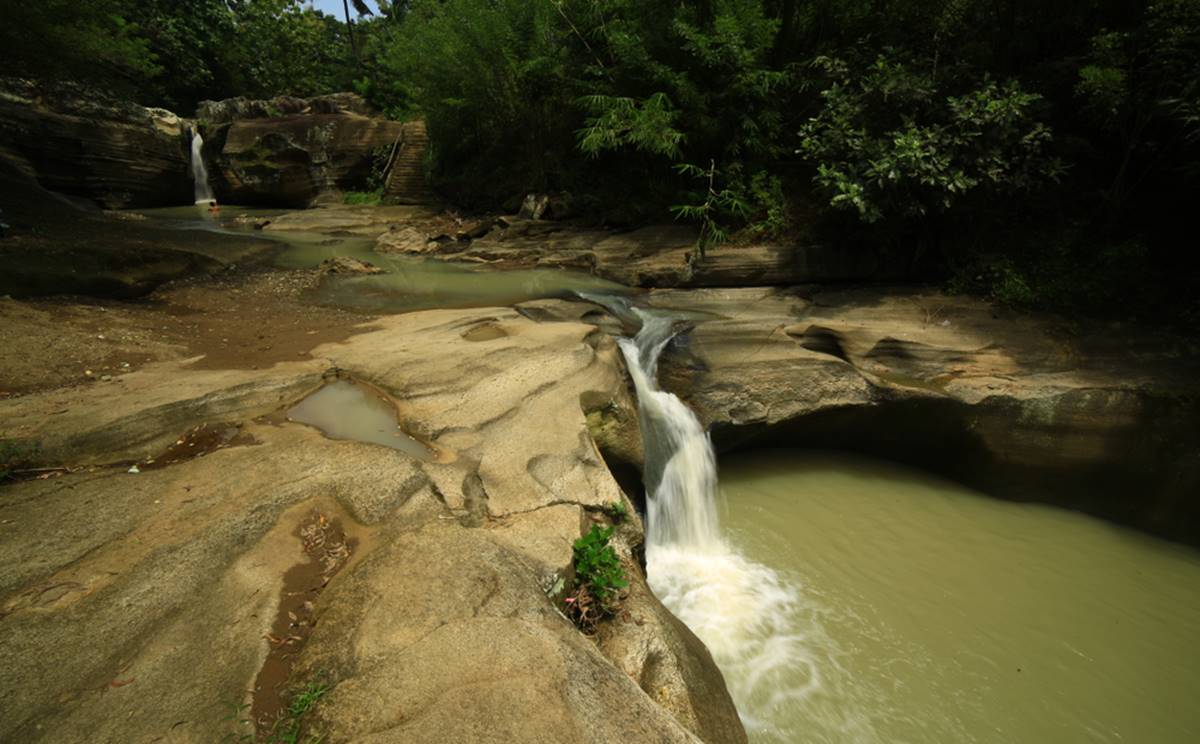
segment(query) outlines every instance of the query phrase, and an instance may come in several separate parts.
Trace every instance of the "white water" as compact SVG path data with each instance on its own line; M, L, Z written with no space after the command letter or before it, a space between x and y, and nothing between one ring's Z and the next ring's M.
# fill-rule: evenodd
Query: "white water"
M194 195L196 204L211 202L214 198L208 182L208 174L202 156L203 139L198 131L193 134L191 146L191 167L194 184Z
M631 312L643 321L637 337L619 341L636 388L645 449L645 478L647 490L647 564L649 583L659 598L705 642L722 672L745 725L757 739L793 740L794 734L776 726L783 713L821 685L821 674L806 649L810 643L827 645L811 613L801 613L799 593L767 566L748 560L723 539L718 529L716 460L710 439L695 415L677 396L659 389L656 378L658 357L674 335L673 320L632 308ZM798 624L801 616L809 617L803 628Z

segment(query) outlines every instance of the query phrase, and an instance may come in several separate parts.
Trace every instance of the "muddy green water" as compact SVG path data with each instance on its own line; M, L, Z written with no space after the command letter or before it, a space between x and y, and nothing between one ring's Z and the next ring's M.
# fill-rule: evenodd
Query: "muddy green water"
M378 444L399 450L420 459L432 459L433 454L430 449L404 431L398 424L396 411L393 404L369 388L346 380L339 380L323 386L287 411L288 420L320 428L329 438L353 440Z
M294 231L253 230L250 224L238 221L238 217L270 218L287 210L224 206L215 217L204 206L190 206L137 210L157 223L183 229L198 229L234 235L251 235L283 245L273 260L280 269L312 269L327 259L346 255L381 267L385 273L374 275L325 275L309 299L319 304L372 313L395 313L437 308L504 306L542 298L574 298L576 292L627 293L628 288L584 273L555 269L498 270L481 265L375 253L373 239Z
M1200 741L1200 554L1069 511L993 500L953 484L887 464L839 456L809 456L777 451L721 460L722 528L737 554L762 567L744 605L770 607L771 615L733 630L695 607L687 620L715 653L755 742L998 742L1064 744L1077 742L1180 743Z

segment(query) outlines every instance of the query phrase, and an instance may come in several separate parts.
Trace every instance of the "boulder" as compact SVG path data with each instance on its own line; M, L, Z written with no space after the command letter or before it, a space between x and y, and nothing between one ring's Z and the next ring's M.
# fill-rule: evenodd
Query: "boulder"
M108 209L144 207L191 203L192 197L189 144L183 120L170 112L109 98L83 87L60 82L53 85L0 77L0 158L19 168L46 189L91 200Z
M377 238L375 250L380 253L414 254L419 255L429 252L431 242L425 233L415 228L406 226L391 229ZM432 245L436 248L439 244L432 241Z
M318 99L274 99L270 101L235 100L201 105L199 120L206 140L205 153L217 198L227 203L304 207L347 190L365 190L374 169L382 166L403 128L404 124L361 112L368 110L352 93Z
M365 261L347 256L339 256L327 259L320 264L319 269L323 274L347 274L370 275L385 273L383 269Z

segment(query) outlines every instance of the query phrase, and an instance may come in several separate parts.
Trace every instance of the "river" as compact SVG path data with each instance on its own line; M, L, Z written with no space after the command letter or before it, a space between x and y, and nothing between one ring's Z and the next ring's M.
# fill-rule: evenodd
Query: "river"
M771 451L730 457L722 461L720 511L730 559L750 568L705 578L706 591L774 615L756 618L696 603L696 581L662 578L671 561L651 565L651 580L667 602L707 642L724 672L754 742L1004 742L1063 744L1090 742L1200 742L1200 554L1066 509L998 501L943 480L889 464L838 455Z

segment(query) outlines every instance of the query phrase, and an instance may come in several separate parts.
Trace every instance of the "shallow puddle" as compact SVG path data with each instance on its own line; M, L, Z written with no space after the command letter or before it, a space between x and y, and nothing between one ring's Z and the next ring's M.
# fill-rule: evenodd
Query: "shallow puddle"
M288 420L316 427L333 439L353 440L383 445L424 460L433 459L435 454L430 448L407 433L398 424L396 410L392 403L376 392L362 385L346 380L338 380L323 387L287 411Z

